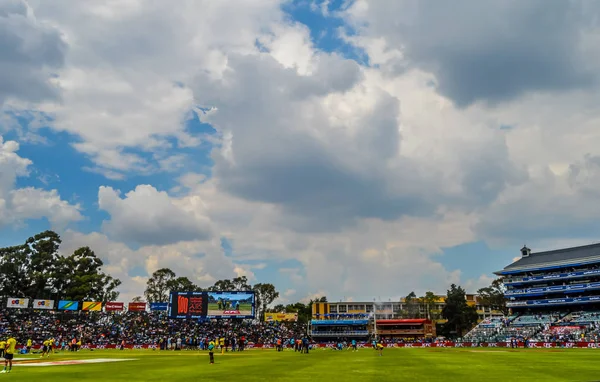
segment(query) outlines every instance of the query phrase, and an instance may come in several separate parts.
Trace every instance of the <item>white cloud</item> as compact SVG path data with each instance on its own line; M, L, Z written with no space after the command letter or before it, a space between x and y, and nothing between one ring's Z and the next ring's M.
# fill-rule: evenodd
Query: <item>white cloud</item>
M200 198L189 199L185 201L171 199L165 191L160 192L150 185L138 185L136 189L127 193L123 199L119 197L119 192L110 187L100 187L98 194L99 208L109 213L111 218L103 223L103 230L113 237L124 241L143 245L152 244L162 245L182 241L209 239L212 235L209 219L204 216L200 208L202 203Z
M61 38L48 48L58 54L55 67L62 103L46 99L36 107L52 116L52 129L69 132L81 139L73 146L95 162L89 170L119 181L131 172L148 175L157 170L177 172L179 184L167 193L142 184L122 197L114 188L100 187L98 205L111 216L102 226L107 236L74 234L82 244L86 239L109 251L110 269L126 279L128 270L141 266L148 272L173 264L202 283L236 275L256 277L247 260L257 261L287 278L294 297L311 295L396 298L411 291L443 293L452 281L476 289L492 276L465 276L466 271L443 266L442 249L483 239L496 245L540 247L592 237L597 233L599 175L598 90L582 82L594 67L596 51L593 28L576 34L589 16L560 12L561 4L546 10L560 22L544 40L544 17L529 24L523 15L546 2L493 4L486 8L476 2L459 2L463 23L447 17L436 2L394 2L384 5L356 0L345 15L358 30L347 40L366 49L372 67L317 50L306 27L285 19L278 0L181 1L176 8L167 2L103 1L92 3L31 1L33 13L11 11L29 32ZM10 219L23 219L50 210L55 223L76 220L79 213L50 191L14 190L15 177L25 175L30 162L16 155L14 144L4 143L5 172L0 172L0 211L11 209ZM178 173L204 139L184 129L192 111L201 107L213 108L199 117L215 127L212 176ZM46 66L41 59L27 74L45 81ZM223 256L219 241L224 236L233 244L233 259ZM9 102L14 111L19 101L37 101L14 93ZM322 14L329 14L329 2L319 2ZM144 279L136 278L127 288L139 287ZM118 241L143 246L135 251ZM472 18L473 9L483 10L481 18ZM513 54L531 45L520 58ZM557 71L572 59L573 67ZM43 200L26 203L33 196Z
M29 175L28 169L33 163L28 159L18 156L19 144L14 141L4 141L0 135L0 227L10 224L19 224L31 219L47 218L53 227L57 229L63 229L71 222L82 220L83 218L80 212L81 208L78 204L73 205L61 199L56 189L49 191L32 187L16 188L17 177L25 177Z
M186 132L185 121L196 103L190 90L186 85L199 71L219 79L230 52L247 53L255 50L256 38L283 20L279 1L269 0L238 1L226 0L217 2L190 0L179 1L176 7L169 3L132 1L99 1L93 6L67 0L55 2L51 5L45 1L31 0L31 5L38 17L60 29L68 46L64 69L59 71L57 80L62 96L62 103L44 103L39 108L53 116L52 128L74 134L82 139L74 147L91 158L99 168L114 172L143 171L158 171L170 166L163 161L155 162L136 154L126 153L127 148L148 152L178 146L197 145L199 140Z
M142 295L145 288L147 277L141 276L132 277L128 274L133 270L141 269L148 275L160 268L166 267L171 269L179 276L185 276L200 286L207 287L219 279L232 278L240 275L240 266L225 256L218 241L194 241L158 246L143 246L137 249L133 249L122 243L112 240L105 235L98 233L84 234L74 231L68 230L62 236L63 243L60 250L67 255L82 246L88 246L105 262L104 271L121 280L123 284L119 289L121 293L120 301L126 300L138 295Z
M62 39L60 31L37 19L34 13L23 0L1 0L0 5L0 49L2 53L0 57L0 107L7 100L26 103L37 102L48 99L56 99L60 95L50 79L53 71L59 69L63 64L66 45Z

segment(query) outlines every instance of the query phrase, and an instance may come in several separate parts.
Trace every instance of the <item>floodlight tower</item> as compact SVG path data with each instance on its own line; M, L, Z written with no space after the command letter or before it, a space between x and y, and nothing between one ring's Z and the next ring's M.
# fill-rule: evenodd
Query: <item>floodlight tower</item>
M376 300L374 297L373 302L373 320L374 326L373 331L375 339L376 341L377 339L377 307Z

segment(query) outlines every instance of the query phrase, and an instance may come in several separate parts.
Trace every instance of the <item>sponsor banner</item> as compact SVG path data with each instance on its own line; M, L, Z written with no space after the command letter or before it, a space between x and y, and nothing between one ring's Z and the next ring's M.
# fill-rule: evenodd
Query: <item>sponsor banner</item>
M37 299L33 300L33 309L54 309L54 300L44 300Z
M487 343L473 343L467 342L463 343L445 342L437 343L403 343L383 344L388 348L475 348L479 347L488 348L510 348L510 343L505 342ZM577 348L600 349L600 343L592 343L586 342L570 343L558 342L560 343L546 342L535 342L527 344L529 348ZM83 345L81 349L113 349L120 348L120 345L111 344L103 345L91 345ZM159 349L158 345L141 345L125 344L124 349ZM274 344L260 344L248 343L245 347L249 349L274 349ZM331 348L336 345L330 344L313 344L312 347L325 348ZM372 348L370 343L357 343L358 348ZM38 350L42 346L34 344L33 349ZM523 348L525 343L519 342L518 347ZM18 345L16 349L22 349L24 345Z
M67 310L74 311L78 310L79 306L79 302L77 301L60 300L58 305L58 309L61 310Z
M298 313L265 313L265 321L268 322L278 321L295 322L298 320Z
M104 304L105 311L123 311L124 309L124 303L122 302L108 302Z
M130 302L128 305L128 311L145 311L146 309L146 302Z
M26 308L28 307L29 299L27 298L8 298L7 303L7 308Z
M166 303L150 303L150 310L153 311L167 311L168 309L168 303L164 302Z
M101 311L102 309L102 303L100 302L93 302L85 301L87 302L83 302L82 309L84 311Z

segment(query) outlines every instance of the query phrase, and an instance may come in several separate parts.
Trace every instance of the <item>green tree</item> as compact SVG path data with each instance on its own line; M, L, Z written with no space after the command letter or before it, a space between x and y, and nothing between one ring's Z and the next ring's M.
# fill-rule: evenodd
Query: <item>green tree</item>
M264 284L260 283L255 285L254 285L252 289L255 293L255 300L256 312L260 321L264 320L264 314L268 306L279 297L279 292L277 292L273 284Z
M234 292L235 291L248 291L252 290L252 287L248 284L248 280L246 276L241 276L233 279L231 283L232 283Z
M312 319L312 300L309 304L305 304L301 302L286 305L285 309L285 313L298 313L298 322L306 323Z
M442 316L448 321L445 325L445 332L451 336L455 336L462 337L464 333L472 328L477 322L478 316L475 307L467 304L465 290L459 286L452 284L450 289L447 291L447 295L444 307L442 311Z
M230 280L228 279L224 279L226 280L218 280L214 285L209 288L210 291L232 291L236 290L235 287L234 283Z
M58 267L61 257L58 252L61 241L59 235L52 231L46 231L31 237L27 240L26 245L30 248L28 276L31 283L27 289L23 291L24 295L33 298L46 295L48 289L55 287L57 276L61 271Z
M84 300L89 301L100 301L105 302L117 299L119 294L117 288L121 285L121 281L113 278L102 271L103 263L88 246L77 249L70 257L63 257L59 259L57 267L59 273L55 278L56 289L59 297L71 300L78 301Z
M25 297L36 298L25 294L31 285L30 272L30 259L29 255L32 249L27 245L22 245L4 248L0 248L0 294L3 298L12 297Z
M286 307L282 304L277 304L279 305L275 305L273 308L269 309L271 312L276 313L286 313Z
M102 272L103 263L90 248L84 247L77 250L71 256L65 257L58 253L61 242L59 235L52 231L45 231L27 239L23 245L12 247L0 248L0 294L6 297L51 298L69 298L77 300L91 299L102 301L106 301L117 298L119 294L117 290L121 282Z
M197 286L191 281L186 277L178 277L167 282L167 286L169 291L180 291L185 292L189 291L191 292L200 290L198 286Z
M148 280L144 294L148 302L167 302L169 297L169 293L171 285L176 278L176 274L169 268L161 268L153 273L151 277Z
M482 288L477 291L479 304L483 306L488 307L492 309L501 311L504 315L508 315L508 309L506 306L506 300L504 295L505 289L502 278L498 278L493 281L490 286Z
M406 318L418 318L420 315L419 300L416 295L414 291L408 294L404 299L403 309L402 312L402 316Z
M143 298L140 296L136 296L132 298L132 302L143 302Z
M423 305L425 313L427 319L433 319L434 314L433 313L433 312L437 299L436 295L433 292L429 291L422 297L420 297L420 300Z

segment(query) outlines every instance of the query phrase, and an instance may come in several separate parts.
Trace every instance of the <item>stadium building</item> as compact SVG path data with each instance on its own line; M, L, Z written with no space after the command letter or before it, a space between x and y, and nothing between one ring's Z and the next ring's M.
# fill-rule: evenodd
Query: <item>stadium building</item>
M312 307L312 319L308 331L315 340L324 342L331 341L341 338L363 340L375 336L383 338L394 338L398 339L407 338L418 339L436 337L436 323L444 323L440 313L445 305L446 296L438 295L433 303L428 305L416 299L410 305L406 300L381 302L374 301L366 302L322 302L314 303ZM480 320L496 317L502 317L502 313L480 305L475 294L466 294L467 304L476 307Z
M580 311L600 311L600 243L584 246L534 253L526 247L521 248L521 258L495 274L504 277L505 293L508 307L515 313L539 313L545 311L554 311L559 315L565 315L569 312Z
M503 341L514 338L545 340L566 338L573 339L588 338L594 334L600 323L600 244L588 245L533 253L525 245L521 250L520 258L494 274L502 277L505 288L506 305L510 310L510 317L484 320L465 337L469 340L478 341Z

